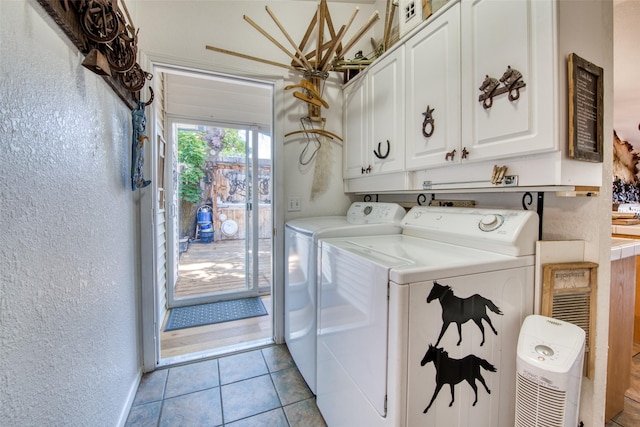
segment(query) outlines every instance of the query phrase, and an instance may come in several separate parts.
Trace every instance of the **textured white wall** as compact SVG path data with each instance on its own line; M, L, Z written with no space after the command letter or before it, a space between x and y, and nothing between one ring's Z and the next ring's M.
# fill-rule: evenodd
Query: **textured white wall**
M130 111L101 79L80 65L82 58L33 0L4 1L0 2L0 364L0 424L8 426L112 426L120 423L139 376L138 290L139 286L137 195L131 192L129 183L130 135Z

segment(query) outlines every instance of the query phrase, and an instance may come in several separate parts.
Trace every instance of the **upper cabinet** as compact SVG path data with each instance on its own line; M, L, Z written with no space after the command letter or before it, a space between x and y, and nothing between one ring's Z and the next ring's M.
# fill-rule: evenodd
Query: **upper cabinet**
M354 81L344 90L344 106L345 142L343 164L344 178L352 178L403 171L404 167L404 129L403 125L404 97L404 49L401 47L368 69L367 73Z
M370 165L370 160L368 156L368 133L366 115L366 108L367 90L366 79L362 78L354 81L343 91L344 133L343 160L343 175L345 179L355 178L363 176Z
M554 135L554 83L553 2L537 0L515 1L475 0L461 2L461 51L462 139L465 143L468 153L466 161L475 161L542 152L557 149L557 141Z
M406 143L406 170L414 170L443 165L458 159L462 152L460 133L460 5L456 4L445 14L439 16L426 28L413 36L405 43L406 55L406 114L405 121Z
M604 7L598 2L565 2L554 0L450 0L444 7L412 31L353 81L345 85L345 140L344 145L345 187L347 192L380 192L488 188L550 186L596 187L602 185L602 163L586 162L571 158L568 152L568 106L567 55L578 51L588 60L605 67L612 67L612 56L607 44L607 28L597 23Z

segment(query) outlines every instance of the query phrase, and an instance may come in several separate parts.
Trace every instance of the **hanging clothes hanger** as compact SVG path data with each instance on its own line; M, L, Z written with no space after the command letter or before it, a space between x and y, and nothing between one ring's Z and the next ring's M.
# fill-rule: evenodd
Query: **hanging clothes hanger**
M311 129L306 129L293 131L289 132L284 135L286 137L296 134L302 134L300 133L311 134L317 134L325 136L330 138L331 139L336 139L342 142L343 140L341 137L334 133L323 129L319 129L309 128Z
M304 78L298 84L285 86L285 90L288 90L296 88L301 88L305 90L305 93L299 92L297 91L293 93L293 96L297 98L321 107L329 108L329 104L324 100L318 90L313 83L312 83Z

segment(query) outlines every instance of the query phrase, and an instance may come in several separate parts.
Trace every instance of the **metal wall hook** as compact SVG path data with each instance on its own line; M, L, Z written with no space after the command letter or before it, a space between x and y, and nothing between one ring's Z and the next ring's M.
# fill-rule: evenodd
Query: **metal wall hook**
M508 98L510 102L519 99L520 94L519 90L527 85L522 79L522 74L516 69L508 66L507 69L499 80L487 75L479 89L483 92L479 97L478 101L483 103L483 108L488 109L492 107L493 97L497 96L504 93L508 93ZM503 87L499 87L502 82Z
M428 138L432 136L435 128L435 121L432 114L435 109L430 108L428 105L426 111L422 113L425 117L423 121L422 128L422 132L423 136ZM427 126L430 126L430 130L427 132Z
M387 145L387 149L385 154L382 154L381 149L381 142L378 143L378 147L377 150L373 150L374 155L379 159L385 159L389 156L390 152L390 144L389 140L386 141Z

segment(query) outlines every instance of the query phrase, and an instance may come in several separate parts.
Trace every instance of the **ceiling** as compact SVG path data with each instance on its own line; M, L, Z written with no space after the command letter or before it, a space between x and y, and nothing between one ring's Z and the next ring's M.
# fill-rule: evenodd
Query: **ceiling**
M619 137L633 145L636 152L640 151L640 131L639 127L640 121L640 0L614 0L614 113L613 126Z

